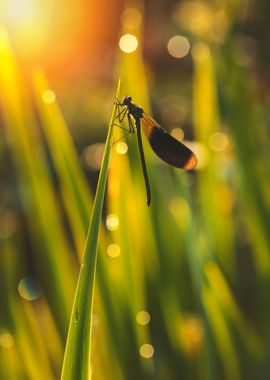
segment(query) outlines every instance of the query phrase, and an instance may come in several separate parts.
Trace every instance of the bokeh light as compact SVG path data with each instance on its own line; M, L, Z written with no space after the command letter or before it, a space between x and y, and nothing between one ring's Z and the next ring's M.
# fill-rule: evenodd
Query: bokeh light
M219 132L214 132L209 138L209 145L212 149L213 150L217 152L221 152L225 150L228 146L229 141L227 136L225 133Z
M39 287L34 279L30 277L25 277L19 282L18 289L20 296L26 300L31 301L38 299L40 296L41 292Z
M174 15L174 17L179 26L180 27L196 35L202 35L208 32L210 28L211 24L212 11L210 6L208 3L200 1L182 1L179 5Z
M75 329L85 319L92 322L93 356L89 370L98 379L133 377L176 380L182 372L186 380L197 376L207 379L213 368L217 379L239 379L246 373L257 379L268 366L268 320L259 310L266 310L270 270L268 221L269 177L268 173L269 151L269 56L270 5L254 6L255 2L213 2L202 0L173 0L170 4L152 1L146 3L106 1L0 0L0 19L1 145L2 161L0 187L1 308L0 348L2 352L0 378L55 378L60 376L66 334L87 233L87 226L91 212L104 151L106 132L116 132L110 144L111 156L100 221L101 225L97 280L95 284L94 314L90 315L91 307L74 308ZM172 136L187 145L198 157L198 167L190 172L172 167L162 160L150 149L156 135L149 135L150 147L143 133L147 127L142 120L142 138L152 195L151 207L145 205L145 183L140 160L137 141L111 125L118 124L121 107L115 107L114 95L121 99L128 94ZM209 258L217 267L220 278L208 268ZM120 89L114 94L118 77L122 79ZM81 268L87 269L89 262L84 260ZM92 288L86 299L92 302ZM90 236L90 241L95 243L97 235ZM166 143L159 147L166 150Z
M123 27L129 29L135 29L139 28L140 25L142 20L142 16L140 12L137 9L133 8L128 8L124 10L121 15L121 22Z
M168 41L167 48L170 55L176 58L182 58L186 56L189 52L190 48L190 44L187 38L179 35L177 35L173 37Z
M9 332L5 331L0 333L0 345L1 347L6 349L11 348L14 344L14 337Z
M128 145L124 142L119 142L118 144L117 142L116 148L116 152L121 155L123 155L127 153L128 149Z
M91 171L96 171L100 169L102 161L104 149L105 147L104 143L95 143L97 144L93 144L88 147L84 149L81 155L81 159L83 166L87 169Z
M134 35L130 34L126 34L122 36L119 41L119 46L122 51L126 53L131 53L135 51L137 49L138 45L138 41L136 37Z
M178 140L181 141L184 139L184 131L180 128L175 128L171 131L171 135Z
M54 92L53 91L48 89L49 90L45 90L42 94L42 98L43 102L47 104L51 104L55 102L56 97Z
M199 170L204 168L208 164L210 157L209 149L206 146L206 145L198 141L185 141L184 143L194 152L198 160L198 162L196 168L197 169Z
M151 358L154 354L154 347L150 344L143 344L142 346L141 344L140 350L140 354L143 358L147 359Z
M109 214L106 218L106 226L108 230L113 231L117 230L119 225L119 219L117 215L113 214Z
M146 325L149 324L151 318L149 313L147 311L143 310L139 312L138 312L136 316L136 320L138 324L142 325Z
M181 323L181 329L180 327L181 334L181 338L182 344L187 353L192 353L197 352L202 348L202 344L204 333L204 328L201 319L195 316L191 315L186 315L183 319Z
M118 257L120 255L121 251L121 249L119 245L114 243L112 244L110 244L107 248L107 253L109 257L114 258Z

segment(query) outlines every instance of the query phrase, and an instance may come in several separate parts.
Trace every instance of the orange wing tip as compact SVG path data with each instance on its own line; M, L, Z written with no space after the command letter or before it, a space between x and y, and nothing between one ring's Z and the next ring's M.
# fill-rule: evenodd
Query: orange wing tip
M184 167L184 169L189 170L194 169L196 167L198 162L197 157L193 154L192 154L188 161L186 163Z

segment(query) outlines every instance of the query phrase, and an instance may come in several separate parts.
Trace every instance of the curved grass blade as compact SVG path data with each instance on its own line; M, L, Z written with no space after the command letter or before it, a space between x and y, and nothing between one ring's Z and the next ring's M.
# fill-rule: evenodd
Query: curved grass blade
M113 130L112 126L114 123L116 115L116 105L114 105L105 147L94 204L92 214L88 231L83 261L81 266L72 312L69 328L63 365L62 370L61 380L86 379L90 379L90 362L91 342L92 320L93 301L95 280L99 232L102 215L102 211L108 172L109 161L113 135ZM119 80L116 96L119 97L120 84Z

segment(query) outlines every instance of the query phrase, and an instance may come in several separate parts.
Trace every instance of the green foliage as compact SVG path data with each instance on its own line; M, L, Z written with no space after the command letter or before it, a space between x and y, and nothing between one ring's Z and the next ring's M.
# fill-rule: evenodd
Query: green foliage
M268 357L270 342L268 295L270 286L269 193L269 138L266 132L263 107L256 86L249 80L253 71L236 60L232 30L238 2L234 2L234 6L227 9L227 28L218 42L210 36L193 35L193 103L194 147L199 159L198 171L188 173L169 167L156 158L144 139L145 152L153 196L151 207L146 207L144 186L136 139L131 135L127 136L128 154L119 154L116 142L124 134L122 129L110 126L115 123L116 111L114 106L94 202L63 114L56 101L45 102L42 96L50 86L42 70L36 70L31 79L31 96L6 35L0 35L0 71L2 123L1 156L3 178L8 178L1 193L0 338L0 378L4 380L23 379L60 379L62 369L62 379L165 380L194 379L266 379L270 369ZM149 87L141 51L118 56L118 73L121 77L120 98L128 94L150 114ZM20 280L27 275L29 260L41 289L41 296L31 298L31 288L17 290ZM113 103L113 93L110 99L102 99L99 110ZM223 138L224 148L215 147L217 137ZM108 173L106 203L103 207ZM12 175L6 175L6 162ZM108 223L108 215L114 221L113 226ZM176 84L173 91L182 93Z
M110 153L113 142L113 127L116 116L116 105L115 103L109 127L103 159L100 172L99 179L88 232L86 242L84 255L81 267L71 316L69 330L67 338L66 346L61 379L65 380L72 379L85 379L90 378L90 365L89 361L91 349L92 323L93 304L96 268L100 223L101 225L102 212L106 186L109 164ZM119 83L116 95L119 96Z

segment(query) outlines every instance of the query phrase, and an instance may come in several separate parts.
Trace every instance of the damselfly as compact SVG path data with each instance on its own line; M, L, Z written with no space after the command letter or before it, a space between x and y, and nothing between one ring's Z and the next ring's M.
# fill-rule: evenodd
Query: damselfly
M132 102L132 98L130 96L126 96L121 103L117 98L116 103L118 110L116 118L121 124L124 119L127 115L128 125L128 133L135 133L135 131L133 119L134 119L136 128L139 151L146 189L147 201L147 205L149 206L151 202L151 193L145 160L141 135L141 125L152 149L163 161L175 167L187 170L194 169L197 164L197 159L194 153L189 148L166 132L156 121L143 111L141 107Z

